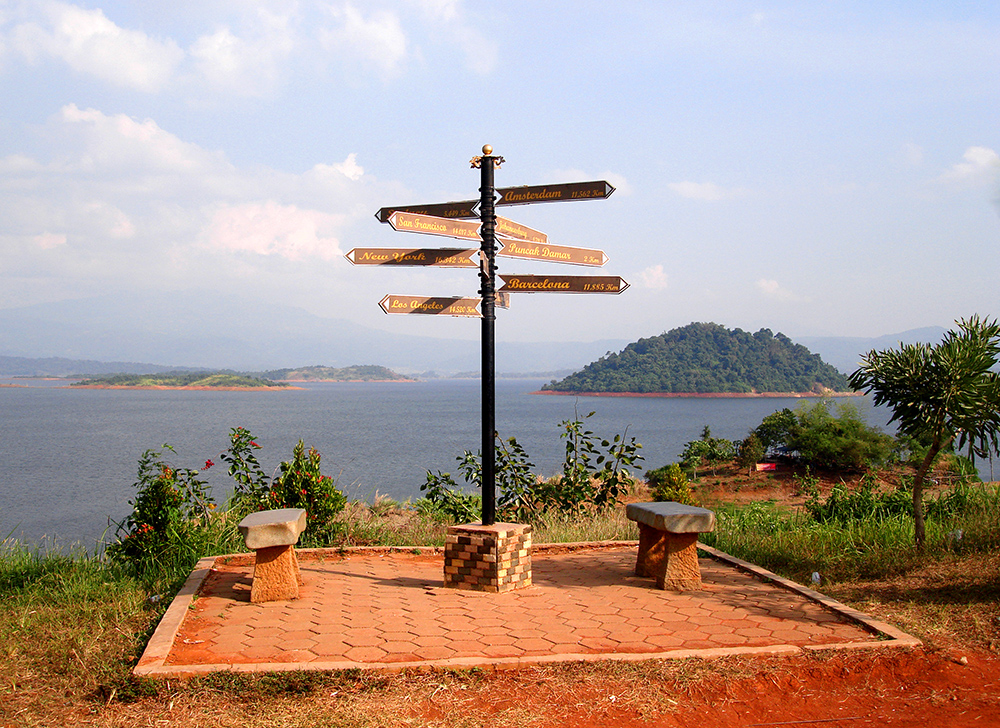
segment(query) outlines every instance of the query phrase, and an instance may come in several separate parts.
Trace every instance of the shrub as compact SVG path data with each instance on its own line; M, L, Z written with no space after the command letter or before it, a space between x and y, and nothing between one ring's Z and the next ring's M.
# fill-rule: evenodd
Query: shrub
M321 454L313 447L306 452L304 442L300 439L293 451L292 461L282 462L279 467L280 474L274 479L261 510L265 508L303 508L307 511L308 527L303 537L307 543L323 545L331 541L337 530L333 519L346 505L346 497L336 488L334 478L322 474L320 466Z
M193 552L197 531L205 528L215 507L205 481L199 478L199 470L172 467L165 461L162 450L147 449L138 461L137 479L134 485L137 491L136 498L129 502L134 511L116 526L117 542L108 545L107 554L112 560L129 565L138 573L142 574L170 568L179 561L184 562L199 554ZM165 444L164 449L173 452L173 448Z
M694 505L694 498L690 486L690 482L677 462L657 469L645 472L645 477L650 486L652 496L654 501L673 501L685 504Z

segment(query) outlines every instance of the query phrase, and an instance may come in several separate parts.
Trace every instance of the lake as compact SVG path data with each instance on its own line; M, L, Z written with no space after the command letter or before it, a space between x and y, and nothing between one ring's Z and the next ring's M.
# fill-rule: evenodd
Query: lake
M266 472L273 472L300 438L321 452L324 473L331 474L349 497L370 500L380 493L398 500L417 499L427 470L451 472L457 477L456 459L466 448L477 452L480 446L480 384L478 380L435 380L412 383L311 383L283 391L243 391L127 390L66 388L61 382L2 379L0 383L27 383L26 387L0 387L0 538L10 535L29 542L51 537L62 543L78 541L91 549L113 521L119 521L129 513L138 458L144 450L170 444L176 452L166 459L174 466L201 468L208 458L218 465L203 473L220 503L231 492L231 482L218 455L228 447L230 429L239 425L250 429L263 447L257 454ZM516 436L542 476L558 473L564 453L560 422L595 411L587 427L607 439L625 430L643 445L642 472L677 460L685 442L698 438L706 424L717 438L741 439L768 414L785 407L795 408L804 400L792 398L659 398L547 396L530 394L545 383L541 380L497 380L496 425L502 437ZM873 408L868 397L850 398L872 424L885 428L889 412Z

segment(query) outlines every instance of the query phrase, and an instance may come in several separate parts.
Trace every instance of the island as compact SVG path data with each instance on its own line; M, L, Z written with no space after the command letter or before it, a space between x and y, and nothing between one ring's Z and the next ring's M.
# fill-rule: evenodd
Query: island
M289 385L260 377L229 372L185 372L181 373L147 374L119 374L82 380L69 385L77 388L124 389L178 389L201 390L267 390L288 389Z
M280 369L261 372L259 376L275 381L292 382L412 382L416 380L399 374L383 366L371 365L356 365L340 368L316 365L291 369Z
M628 345L619 354L611 352L561 380L544 385L539 394L571 394L575 395L745 397L762 396L812 396L853 394L846 376L801 345L795 343L782 333L774 334L766 328L752 334L737 328L730 330L718 324L696 322L650 338L641 339Z

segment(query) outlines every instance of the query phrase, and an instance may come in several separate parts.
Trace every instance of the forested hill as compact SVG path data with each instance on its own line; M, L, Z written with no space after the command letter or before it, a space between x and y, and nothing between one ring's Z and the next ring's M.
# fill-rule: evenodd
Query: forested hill
M817 355L780 333L775 335L766 328L752 334L740 329L729 330L715 323L693 323L657 336L640 340L629 345L618 354L610 353L562 380L543 386L543 390L567 392L698 393L734 393L851 391L847 378Z

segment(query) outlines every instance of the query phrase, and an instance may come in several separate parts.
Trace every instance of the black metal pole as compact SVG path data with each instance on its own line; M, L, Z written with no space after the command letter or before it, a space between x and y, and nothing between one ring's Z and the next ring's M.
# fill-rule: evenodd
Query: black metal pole
M496 519L495 402L495 238L494 167L497 158L492 156L492 148L488 145L483 147L483 155L480 166L481 172L480 234L482 239L480 276L481 280L482 310L482 525L493 525Z

